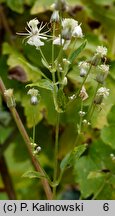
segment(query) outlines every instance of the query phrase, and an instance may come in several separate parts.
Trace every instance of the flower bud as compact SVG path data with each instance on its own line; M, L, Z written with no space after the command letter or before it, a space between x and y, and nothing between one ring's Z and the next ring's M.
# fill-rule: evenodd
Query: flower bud
M14 96L13 95L13 89L8 89L4 91L4 94L7 98L7 105L8 107L12 107L16 105Z
M38 103L38 98L36 96L32 96L30 100L31 105L37 105Z
M79 115L82 116L84 116L86 113L82 111L79 111Z
M109 96L109 89L105 88L106 87L102 87L100 88L99 88L95 97L94 102L96 104L101 104L104 98L107 98L105 97Z
M85 62L86 61L82 61L80 62L79 62L78 66L80 69L80 75L81 77L85 77L87 73L87 71L89 68L89 63Z
M62 83L65 87L67 84L67 77L64 77L63 81L62 82Z
M61 1L56 0L58 1L56 2L54 6L55 10L61 11L65 11L67 6L66 5L66 1L64 0L59 0Z
M99 66L98 67L99 71L96 77L96 81L102 84L104 83L105 79L106 79L109 72L109 66L104 64Z
M4 95L7 97L9 97L9 98L13 96L13 89L8 89L4 91Z
M83 36L82 30L80 25L76 26L72 34L73 37L82 38Z
M102 59L105 55L106 57L107 52L107 48L102 46L98 46L96 50L96 52L94 56L91 61L91 64L95 66L99 65L99 64L101 60L101 57Z
M58 23L59 21L59 13L56 9L52 14L50 20L50 22L53 22Z

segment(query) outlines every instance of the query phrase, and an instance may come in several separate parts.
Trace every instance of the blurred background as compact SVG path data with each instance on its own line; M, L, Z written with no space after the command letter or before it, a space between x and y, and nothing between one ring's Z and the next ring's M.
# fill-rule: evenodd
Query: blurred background
M102 108L102 112L96 112L92 120L92 130L88 131L86 136L83 142L88 142L88 149L75 165L73 169L69 169L64 174L63 179L58 189L58 199L79 199L79 197L90 200L93 196L96 199L115 199L115 109L115 0L69 0L65 2L62 1L65 6L63 13L63 17L73 18L81 22L84 36L87 40L86 48L75 63L79 60L86 59L90 59L98 45L105 45L108 49L107 63L110 65L110 73L106 82L106 87L110 89L110 95ZM33 114L27 93L26 84L37 81L40 77L38 71L42 71L50 77L47 71L42 64L39 52L33 47L28 45L24 42L22 37L16 35L16 32L25 32L26 23L31 19L36 18L44 23L49 23L52 12L52 8L53 0L0 0L0 74L5 84L6 88L13 88L16 101L16 107L30 137L32 136ZM22 175L28 170L34 170L30 160L27 149L10 113L0 94L0 200L7 199L45 199L45 195L40 180L23 178ZM40 104L34 110L37 116L36 121L36 139L42 148L40 155L40 160L46 171L52 176L53 170L53 158L55 131L55 111L52 97L50 92L43 89L39 89L41 96ZM69 107L66 112L61 115L60 127L59 152L58 158L60 162L64 156L72 147L74 139L76 135L76 125L79 118L78 113L79 107L76 102ZM73 66L68 74L68 85L65 90L67 94L71 94L75 92L81 81L79 77L79 72L76 66ZM43 48L46 58L50 61L51 53L51 40ZM93 81L87 85L89 94L92 94ZM87 178L87 177L93 170L93 178ZM86 107L90 104L90 100L87 101ZM98 170L103 174L99 176ZM79 46L79 40L77 46Z

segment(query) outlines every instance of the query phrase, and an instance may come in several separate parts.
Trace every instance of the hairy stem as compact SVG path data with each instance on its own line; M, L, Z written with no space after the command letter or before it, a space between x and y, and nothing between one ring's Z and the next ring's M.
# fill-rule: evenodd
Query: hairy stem
M44 174L43 170L41 166L37 160L33 155L31 149L30 143L31 143L30 139L28 135L20 118L17 111L16 110L14 106L13 107L9 107L11 113L21 134L24 140L28 150L32 163L36 171L39 171L43 176ZM41 181L45 192L48 199L52 199L52 192L48 182L46 179L42 179ZM0 79L0 90L4 99L6 102L7 104L7 99L4 94L5 89L6 89L3 82L1 78Z

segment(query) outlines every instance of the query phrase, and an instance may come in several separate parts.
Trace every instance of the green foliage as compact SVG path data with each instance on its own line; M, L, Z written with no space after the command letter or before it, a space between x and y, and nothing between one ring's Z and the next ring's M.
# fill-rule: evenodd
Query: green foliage
M69 61L72 63L81 52L82 52L86 45L87 41L86 40L79 46L81 47L77 47L79 48L73 52L69 58Z
M52 91L53 91L53 87L54 89L53 84L50 80L44 79L39 80L37 83L30 84L26 86L33 87L34 86L46 89Z
M18 0L8 0L6 1L9 8L14 11L19 13L23 13L24 9L23 6L23 2L25 1L21 0L16 1Z
M93 195L94 199L106 199L113 199L113 198L115 195L115 191L113 188L114 184L113 182L111 186L110 187L109 180L114 178L114 169L115 163L112 159L110 155L113 151L113 155L115 153L110 147L105 145L101 140L99 140L91 144L91 147L89 147L88 155L84 156L83 156L75 163L74 170L75 179L78 184L79 182L81 193L82 198L87 198L92 195ZM108 190L109 190L109 194L108 195ZM82 173L81 171L82 169Z
M60 165L61 172L63 173L64 171L67 167L71 167L76 161L77 163L77 161L86 149L87 145L85 144L74 148L74 150L66 155L64 159L62 161Z

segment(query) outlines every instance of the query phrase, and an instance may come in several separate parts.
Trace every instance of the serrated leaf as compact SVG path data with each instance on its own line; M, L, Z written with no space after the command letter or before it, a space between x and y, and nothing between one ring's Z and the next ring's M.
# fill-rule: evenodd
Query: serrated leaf
M87 41L86 40L79 46L81 47L76 48L78 49L74 51L71 55L69 59L69 60L72 64L73 62L77 56L81 53L84 48L85 48Z
M46 178L46 176L45 176L39 172L35 171L28 171L24 173L22 177L27 178L37 178L41 179L42 178Z
M53 89L54 87L52 82L46 79L42 79L38 81L38 82L30 84L27 85L28 88L28 86L31 87L35 86L38 87L43 88L48 90L53 91Z
M76 162L80 157L86 149L87 148L87 144L86 144L79 146L75 147L73 151L67 154L61 162L60 166L61 172L65 172L64 171L68 166L72 166L74 162Z

